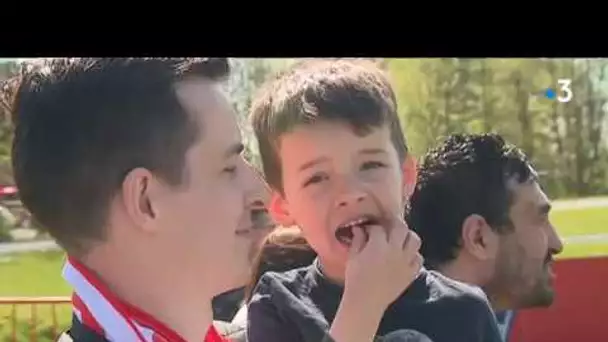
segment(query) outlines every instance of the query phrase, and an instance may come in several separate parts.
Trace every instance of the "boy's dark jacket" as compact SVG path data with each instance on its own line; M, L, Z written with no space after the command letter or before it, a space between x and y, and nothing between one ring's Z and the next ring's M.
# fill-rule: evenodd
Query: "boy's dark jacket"
M110 342L104 337L98 334L84 325L74 316L72 318L72 324L69 330L63 333L56 342Z
M58 338L57 342L109 342L107 339L85 326L74 316L72 319L72 325L70 329L64 333ZM246 328L221 321L214 321L214 325L218 331L232 342L247 342L245 329ZM404 342L433 342L424 336L419 335L415 332L411 331L406 331L394 336L387 336L387 339L383 339L382 341L391 342L403 341ZM329 335L325 335L321 342L335 342Z
M502 342L495 316L485 295L481 289L457 282L433 271L423 270L419 276L398 299L389 306L385 312L377 332L378 337L400 329L411 329L426 335L434 342ZM319 342L328 330L334 318L341 300L343 288L329 281L323 276L317 261L312 265L282 273L268 272L259 281L248 307L248 342Z

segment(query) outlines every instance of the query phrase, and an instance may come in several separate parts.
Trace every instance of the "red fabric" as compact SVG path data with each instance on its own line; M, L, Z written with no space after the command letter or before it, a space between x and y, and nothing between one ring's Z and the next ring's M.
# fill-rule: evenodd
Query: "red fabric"
M124 302L114 295L104 283L92 272L85 266L74 259L69 258L69 261L78 272L91 283L113 307L127 320L142 342L146 340L135 326L134 321L138 324L154 331L153 342L188 342L177 333L150 315L139 308ZM73 294L73 305L81 313L82 323L100 334L104 334L103 330L99 323L95 320L90 311L77 294ZM221 336L212 325L204 338L203 342L230 342Z
M608 297L605 292L608 287L608 257L589 258L558 260L554 266L554 270L557 275L554 285L556 296L552 307L524 310L518 311L508 342L570 342L574 341L587 342L593 342L608 341L608 325L605 320L608 315Z
M219 334L215 328L216 327L211 326L205 338L204 342L231 342L227 339L226 339Z

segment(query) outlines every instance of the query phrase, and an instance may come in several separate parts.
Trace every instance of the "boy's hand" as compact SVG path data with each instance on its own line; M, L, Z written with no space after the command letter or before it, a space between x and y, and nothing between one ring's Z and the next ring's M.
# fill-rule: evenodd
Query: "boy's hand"
M361 227L354 227L353 232L353 237L345 274L345 296L357 298L365 303L366 308L384 311L412 282L418 276L423 260L422 256L418 253L421 242L416 233L410 230L402 219L396 217L381 226L377 225L366 227L368 238L366 242L366 234Z

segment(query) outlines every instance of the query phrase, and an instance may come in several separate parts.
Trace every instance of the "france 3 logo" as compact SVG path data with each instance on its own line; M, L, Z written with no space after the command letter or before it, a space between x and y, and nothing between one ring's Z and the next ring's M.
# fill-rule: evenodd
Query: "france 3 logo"
M553 88L547 88L543 93L544 97L550 100L556 100L561 103L567 103L571 101L574 95L571 85L572 85L572 79L558 79L557 82L557 89Z

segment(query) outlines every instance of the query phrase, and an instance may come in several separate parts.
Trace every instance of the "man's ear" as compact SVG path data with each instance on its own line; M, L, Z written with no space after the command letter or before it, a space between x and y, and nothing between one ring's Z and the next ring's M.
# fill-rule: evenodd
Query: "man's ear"
M287 227L295 224L294 220L291 217L287 208L287 203L283 196L277 191L272 191L271 198L269 205L269 212L274 221L279 225Z
M408 201L413 192L416 184L417 174L417 165L416 160L412 155L408 155L403 163L402 168L402 178L403 182L402 186L404 199Z
M123 180L121 192L123 207L128 217L139 227L144 230L150 229L153 225L149 224L158 216L152 204L152 198L151 193L154 192L155 182L154 177L149 170L141 168L137 168L130 171Z
M498 248L499 236L489 225L483 217L477 214L472 214L465 219L462 225L462 244L463 250L477 259L483 261L495 258Z

